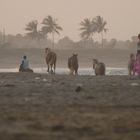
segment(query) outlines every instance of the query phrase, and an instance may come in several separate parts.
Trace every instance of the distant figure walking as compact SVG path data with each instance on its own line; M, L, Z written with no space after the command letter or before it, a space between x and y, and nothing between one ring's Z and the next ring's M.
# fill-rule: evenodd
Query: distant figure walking
M132 52L130 55L130 58L128 62L128 70L129 76L132 76L133 75L134 77L135 73L134 67L135 61L135 56Z
M30 69L29 64L29 59L28 61L27 56L23 56L23 59L19 69L19 72L34 72L32 71L34 70Z
M106 67L105 69L105 64L101 62L97 62L99 61L97 59L93 59L93 68L95 71L95 75L98 76L99 75L104 76L105 75Z
M56 66L57 56L55 52L52 52L50 48L46 48L45 50L46 56L46 62L48 69L47 70L48 74L49 72L54 73L55 73ZM50 70L51 67L51 72ZM54 72L53 70L54 67Z
M68 59L68 67L70 70L70 74L72 74L73 76L74 72L76 76L78 73L78 66L79 68L78 61L78 54L72 54L74 55L69 58Z

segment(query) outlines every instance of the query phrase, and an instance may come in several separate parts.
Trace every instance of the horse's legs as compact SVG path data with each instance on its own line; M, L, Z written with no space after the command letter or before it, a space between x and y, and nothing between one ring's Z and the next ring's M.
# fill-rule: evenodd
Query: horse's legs
M104 69L103 76L105 76L105 71Z
M47 64L48 68L47 72L49 72L49 64L48 66Z
M52 64L51 66L51 73L53 73Z
M75 73L75 75L78 75L78 70L76 68Z
M68 74L73 75L73 71L70 67L70 73Z
M54 64L54 73L55 75L56 64Z
M71 70L71 75L74 75L74 71L75 72L73 68Z

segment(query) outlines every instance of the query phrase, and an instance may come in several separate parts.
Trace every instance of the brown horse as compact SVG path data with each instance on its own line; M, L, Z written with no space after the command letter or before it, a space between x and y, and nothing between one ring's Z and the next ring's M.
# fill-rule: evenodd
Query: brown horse
M78 61L78 55L76 54L72 54L74 55L69 58L68 59L68 67L70 70L70 74L74 74L74 72L76 76L78 73L78 66L79 68Z
M46 60L47 68L48 66L47 72L49 72L53 73L53 71L55 73L56 66L57 56L55 52L52 52L50 48L46 48L45 50L46 56ZM51 67L51 72L50 70ZM54 71L53 70L54 67Z
M99 75L104 76L105 75L105 71L106 67L105 69L105 64L101 62L97 62L99 61L97 59L93 59L93 69L95 70L95 74L96 76Z

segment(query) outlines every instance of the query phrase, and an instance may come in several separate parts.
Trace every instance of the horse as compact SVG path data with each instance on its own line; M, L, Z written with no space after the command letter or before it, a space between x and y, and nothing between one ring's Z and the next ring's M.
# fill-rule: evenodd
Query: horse
M54 72L55 73L56 66L57 56L55 52L51 51L51 49L49 48L45 48L46 58L46 62L48 69L47 70L48 74L49 72L53 73ZM51 72L50 70L51 67ZM53 72L53 70L54 70L54 71Z
M135 56L132 52L130 55L130 57L128 63L128 72L129 76L134 76L135 74L134 66L135 60Z
M101 62L97 62L99 61L97 59L93 59L93 68L95 71L95 75L98 76L98 75L103 76L105 75L106 67L105 69L105 64Z
M78 75L78 70L79 66L78 61L78 54L73 54L73 56L69 57L68 60L68 67L70 70L70 74L72 74L72 76L75 72L75 75Z

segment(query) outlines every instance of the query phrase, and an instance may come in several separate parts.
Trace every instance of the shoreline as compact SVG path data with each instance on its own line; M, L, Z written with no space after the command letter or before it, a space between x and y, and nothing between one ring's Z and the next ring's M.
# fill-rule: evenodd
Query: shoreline
M109 67L107 68L106 69L106 75L128 75L128 71L127 68L113 68ZM95 71L91 68L79 68L78 72L80 76L81 75L86 75L88 76L95 75L94 72ZM61 75L69 75L70 71L68 68L56 68L56 74ZM47 72L47 68L45 67L39 68L35 67L37 68L33 68L34 72L34 73L41 74L48 74ZM18 72L18 68L8 68L10 69L3 68L1 69L0 67L0 73L3 72L3 73L6 72L4 73L8 72L13 73Z

